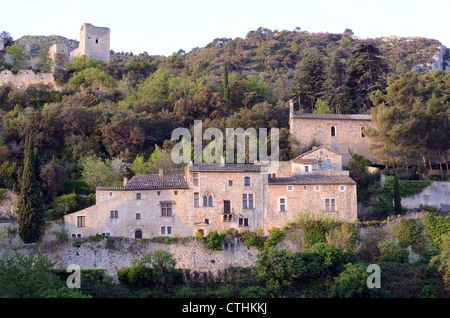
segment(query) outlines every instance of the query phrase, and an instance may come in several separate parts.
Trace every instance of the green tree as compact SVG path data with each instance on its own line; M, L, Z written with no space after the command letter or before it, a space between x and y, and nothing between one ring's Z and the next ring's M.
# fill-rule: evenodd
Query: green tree
M36 157L33 134L29 134L26 139L24 158L24 165L20 185L20 194L17 208L17 217L19 228L19 233L22 240L26 243L33 243L39 241L43 233L44 219L44 213L41 189L36 178Z
M36 257L27 256L18 253L10 257L0 259L0 297L5 298L90 298L90 296L86 296L80 293L78 289L69 289L59 277L51 273L52 268L54 264L45 256L39 253Z
M50 57L49 56L49 47L45 45L43 45L39 51L39 61L37 65L39 68L45 72L51 72L52 67L52 63L53 63Z
M336 52L331 58L331 59L324 71L325 77L323 85L323 94L322 98L334 111L334 113L345 113L349 112L349 102L347 82L346 64L340 59Z
M6 52L11 59L12 60L12 64L17 71L23 68L24 64L30 57L30 53L24 49L24 44L23 44L19 42L15 42L15 43L11 45L6 47Z
M83 167L82 175L86 182L90 187L95 189L96 187L101 186L107 187L119 183L121 179L121 175L111 167L111 160L107 159L103 160L99 158L94 155L85 158L80 162Z
M438 265L438 269L441 274L442 275L446 290L450 293L450 233L445 233L447 234L442 235L442 243L440 244L440 248L441 252L430 260L430 265Z
M321 97L320 99L319 97L316 101L313 113L318 114L332 114L333 112L333 110L328 106L326 102L322 101Z
M373 106L369 96L376 91L384 89L386 85L385 80L385 75L387 71L387 67L386 63L377 47L371 44L365 43L358 43L350 53L348 61L349 65L348 78L349 95L351 103L351 107L353 112L357 113L365 107L367 110Z
M228 80L228 74L227 65L225 61L224 65L223 78L223 94L224 100L225 100L229 101L230 99L229 87Z
M345 270L339 274L340 275L334 278L334 284L331 288L331 294L333 297L346 298L363 298L370 297L374 294L372 290L367 287L367 280L368 274L366 271L366 267L362 264L358 264L346 263L345 266Z
M400 193L399 181L397 175L395 175L394 184L394 188L393 186L394 192L394 210L396 215L401 214L402 214L401 196Z
M294 75L291 84L291 96L298 100L299 105L301 105L301 101L305 101L305 110L308 106L311 112L313 112L314 105L317 99L321 95L324 81L324 67L323 58L319 51L316 47L305 49L302 53L302 59L297 65L294 71Z

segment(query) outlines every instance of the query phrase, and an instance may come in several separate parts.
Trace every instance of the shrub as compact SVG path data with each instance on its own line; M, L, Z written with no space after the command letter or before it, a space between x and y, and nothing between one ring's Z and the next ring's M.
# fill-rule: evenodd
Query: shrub
M424 228L422 224L418 220L414 219L401 219L399 224L393 225L391 233L393 237L398 239L399 244L401 248L405 248L411 246L415 251L420 252L424 250L425 242L424 237L422 233Z
M350 250L347 248L342 248L336 245L325 243L318 243L311 248L311 252L319 256L321 260L322 264L328 273L333 277L337 275L344 270L345 264L350 263L356 263L357 259L356 255Z
M222 250L223 248L222 249L223 236L219 235L217 231L210 231L206 236L202 237L200 237L200 241L204 243L206 247L212 250Z
M281 230L278 228L273 228L270 232L269 236L266 239L264 243L264 248L268 248L275 247L275 245L283 240L286 234L286 231Z
M304 239L307 246L312 246L318 243L322 243L326 242L326 235L328 231L327 227L321 222L316 222L318 223L311 224L306 227L304 233Z
M248 231L244 231L241 236L242 238L243 244L246 246L255 246L259 249L260 249L264 246L265 238L257 233L255 232Z
M400 248L395 242L391 240L386 239L384 240L383 240L378 243L378 247L380 251L380 255L378 259L379 262L392 262L407 263L408 261L409 252L407 250L401 249Z
M6 189L4 188L0 188L0 202L2 200L6 193Z
M407 197L412 196L421 192L433 182L425 180L399 180L399 188L401 197ZM394 188L395 176L388 176L385 181L384 192L392 196L394 195Z
M442 235L446 233L450 232L450 216L434 216L430 214L425 214L423 218L427 235L430 240L432 245L438 248L442 241Z
M349 263L345 265L345 270L339 274L340 275L334 278L334 286L333 284L330 291L332 297L347 298L353 298L370 297L371 291L367 286L367 280L368 274L365 267L361 264L355 264Z
M69 180L69 179L64 181L63 186L64 191L63 189L64 194L69 194L73 193L83 195L88 195L93 193L93 191L84 180Z

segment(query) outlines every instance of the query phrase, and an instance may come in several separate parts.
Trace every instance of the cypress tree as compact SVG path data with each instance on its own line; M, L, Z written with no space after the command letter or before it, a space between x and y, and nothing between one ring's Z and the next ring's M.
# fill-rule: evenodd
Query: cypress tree
M394 206L395 212L397 215L402 213L401 198L400 192L399 183L397 176L395 176L394 181L393 189L394 195Z
M40 240L44 224L44 211L41 190L36 178L36 157L34 147L34 139L31 132L26 138L24 157L24 165L22 175L20 182L20 194L18 202L18 209L17 213L19 229L19 234L24 243L34 243Z
M229 101L230 99L229 89L228 78L228 74L226 62L224 62L224 66L223 81L224 91L223 95L225 100Z

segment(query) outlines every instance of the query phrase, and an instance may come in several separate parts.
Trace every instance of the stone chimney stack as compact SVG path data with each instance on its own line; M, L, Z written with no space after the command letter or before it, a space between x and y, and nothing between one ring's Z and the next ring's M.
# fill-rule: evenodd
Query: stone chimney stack
M128 178L126 177L124 177L123 180L123 186L125 187L126 186L128 182Z
M221 156L221 166L225 166L225 157L223 156Z
M289 101L289 107L290 113L290 117L291 119L294 115L294 104L292 99L290 100Z
M163 176L163 169L159 169L159 176Z

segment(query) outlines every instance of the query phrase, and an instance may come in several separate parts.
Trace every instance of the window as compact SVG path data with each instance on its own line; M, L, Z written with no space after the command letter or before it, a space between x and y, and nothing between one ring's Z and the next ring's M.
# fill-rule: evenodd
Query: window
M293 191L293 187L294 186L290 185L288 186L287 187L288 192L289 191Z
M343 185L340 186L340 191L344 191L345 190L345 186Z
M303 191L306 191L307 189L307 187L305 186L303 186Z
M315 191L320 191L320 186L315 186Z
M228 186L233 186L233 181L231 180L228 181Z
M327 165L331 165L331 160L330 159L326 159L326 163Z
M248 226L248 218L239 218L239 226Z
M309 172L309 166L305 166L304 168L305 172Z
M280 198L280 211L282 212L286 211L286 199L284 198Z
M80 227L85 227L85 216L78 216L77 219L77 226Z
M109 192L109 197L112 197L113 195L113 193L111 192Z
M161 202L161 216L171 216L172 214L172 203L170 202Z
M161 227L161 235L167 235L165 234L169 235L172 234L172 227Z
M178 195L178 191L174 191L174 195Z
M135 238L140 239L142 238L142 231L140 230L136 230L135 233Z
M244 186L250 186L250 177L244 177Z
M141 199L141 193L136 193L136 199Z
M209 219L205 219L204 223L205 222L207 224L209 224Z
M203 206L213 206L213 204L212 195L210 193L206 193L203 197Z
M268 174L268 178L276 178L276 174L274 173L272 174Z
M199 184L198 173L193 173L193 184L194 186L198 186Z
M253 194L243 194L243 208L246 209L252 209L254 208L253 201Z
M334 212L336 210L335 207L335 199L325 199L325 211L328 212Z
M334 126L331 126L331 136L336 136L336 130Z
M116 210L111 210L110 213L110 218L118 218L118 211Z
M157 191L157 196L160 196L160 191Z
M97 44L99 43L97 38L95 41L96 45Z
M136 213L136 220L140 220L140 213Z
M364 138L366 137L364 133L364 127L362 127L361 130L361 137Z
M194 192L194 207L199 207L199 194L198 192Z

